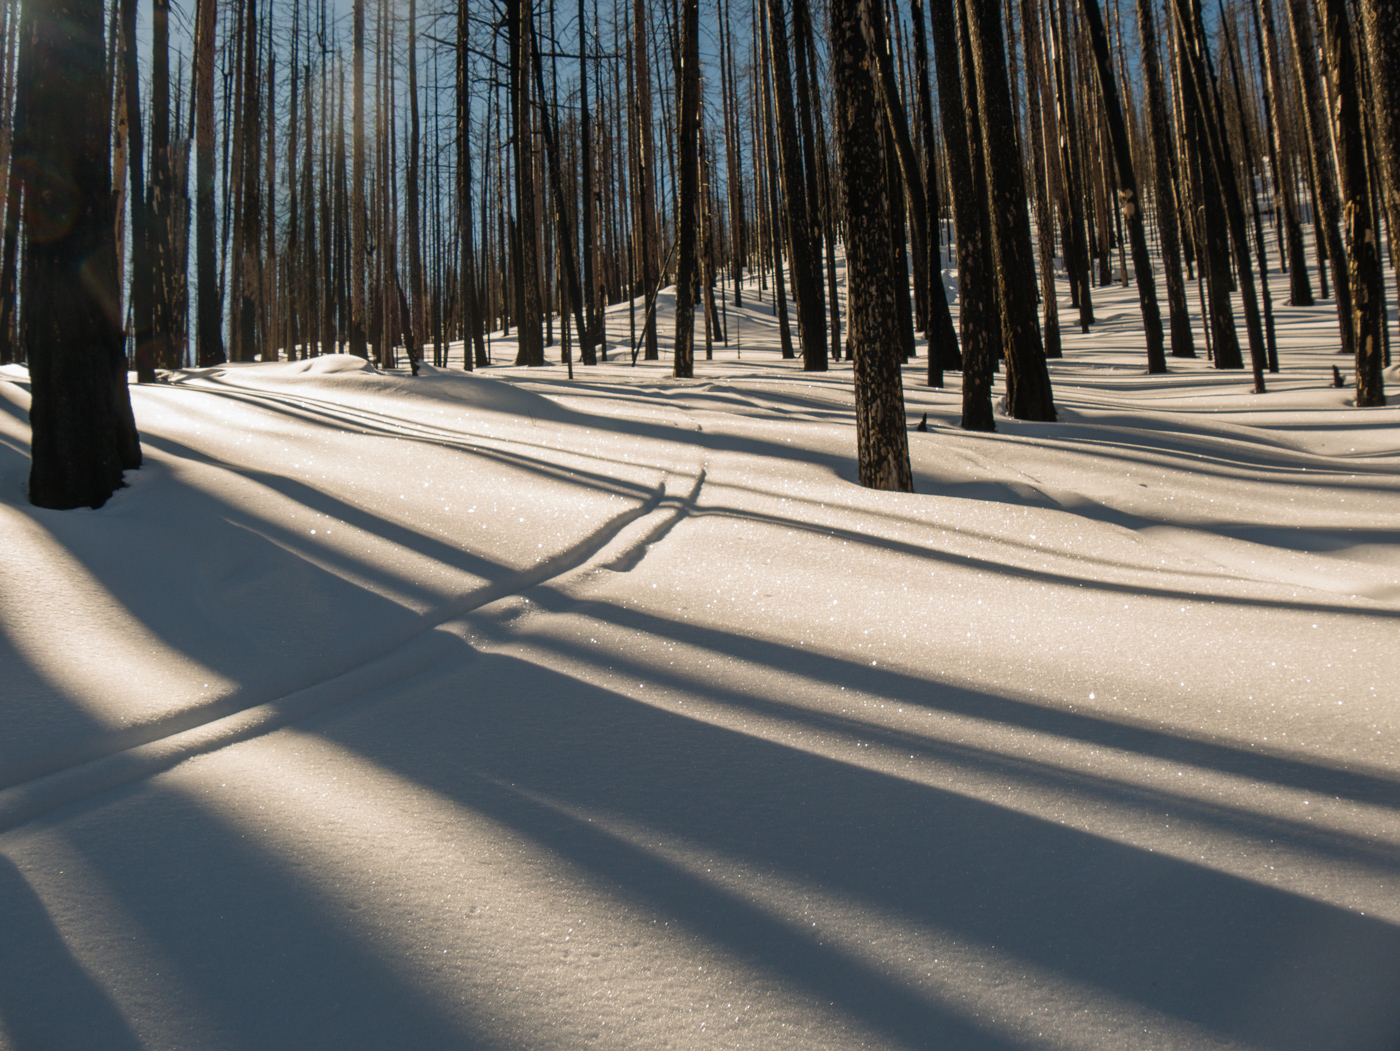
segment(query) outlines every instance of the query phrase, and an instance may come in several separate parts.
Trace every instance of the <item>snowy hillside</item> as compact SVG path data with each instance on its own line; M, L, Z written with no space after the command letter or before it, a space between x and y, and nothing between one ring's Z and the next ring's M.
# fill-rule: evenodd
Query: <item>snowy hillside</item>
M923 354L906 367L906 396L916 493L893 495L856 486L850 367L810 376L779 356L766 303L727 308L731 339L680 383L665 361L628 365L626 307L610 312L611 362L595 367L382 373L349 356L188 371L131 392L147 463L101 511L46 512L26 503L28 378L16 366L0 376L0 1048L1141 1048L1394 1049L1400 1041L1400 405L1362 411L1332 382L1333 306L1280 310L1282 372L1256 397L1246 374L1173 359L1169 376L1145 376L1135 296L1098 288L1092 335L1065 326L1065 359L1050 364L1060 423L998 421L995 435L961 432L957 373L944 391L922 386Z

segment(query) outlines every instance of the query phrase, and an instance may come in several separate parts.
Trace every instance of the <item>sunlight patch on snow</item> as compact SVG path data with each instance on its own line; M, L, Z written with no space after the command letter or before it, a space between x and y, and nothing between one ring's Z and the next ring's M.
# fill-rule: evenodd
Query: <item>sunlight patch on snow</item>
M570 1051L584 1033L592 1046L627 1048L677 1028L650 996L663 981L668 1004L690 1003L709 1028L777 1040L785 1019L810 1023L826 1014L831 1048L864 1046L848 1021L720 953L679 924L671 923L519 832L316 735L289 729L232 750L201 758L169 776L177 790L275 855L365 948L481 1036L513 1046Z
M119 602L76 556L29 514L0 502L0 529L7 539L0 547L0 575L6 583L0 591L0 630L33 671L52 684L65 699L79 705L85 713L113 729L135 725L165 714L173 704L187 704L191 698L211 697L233 688L234 682L169 645ZM43 619L31 615L37 607L50 611Z

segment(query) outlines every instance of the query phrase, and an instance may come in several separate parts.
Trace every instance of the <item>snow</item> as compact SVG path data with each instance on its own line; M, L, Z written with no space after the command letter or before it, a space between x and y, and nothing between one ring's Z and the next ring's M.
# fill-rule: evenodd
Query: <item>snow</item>
M609 312L610 362L594 367L383 373L350 356L189 370L132 392L147 463L101 511L45 512L26 503L28 378L18 366L0 372L0 1047L203 1048L1394 1048L1400 1038L1400 692L1394 666L1400 602L1400 398L1366 411L1332 383L1333 305L1279 309L1282 370L1259 397L1245 374L1172 358L1168 376L1146 376L1134 291L1096 287L1097 327L1084 337L1065 310L1065 359L1051 363L1059 423L998 418L995 435L960 431L958 374L943 391L922 386L923 356L906 366L907 400L916 493L893 495L856 486L849 365L813 376L780 359L768 301L726 307L734 343L696 350L696 380L673 381L666 361L628 365L626 306ZM496 334L493 359L511 361L514 344Z

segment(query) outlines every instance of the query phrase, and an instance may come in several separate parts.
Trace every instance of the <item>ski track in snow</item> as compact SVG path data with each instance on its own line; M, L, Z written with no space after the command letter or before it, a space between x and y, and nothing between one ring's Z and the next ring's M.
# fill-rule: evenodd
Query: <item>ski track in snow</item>
M1400 593L1400 407L1358 412L1331 382L1332 307L1279 308L1282 370L1256 398L1246 376L1172 358L1168 376L1144 375L1132 290L1095 288L1096 330L1064 329L1065 359L1051 363L1059 423L998 419L995 435L960 432L957 374L938 392L922 386L922 357L905 366L911 444L916 494L873 493L855 486L849 365L807 376L777 358L774 320L752 285L710 362L697 335L696 380L672 381L663 362L628 367L626 305L608 311L614 362L594 368L380 373L351 358L190 370L132 392L149 462L102 511L53 514L24 504L27 393L22 369L0 369L0 683L0 1048L617 1047L1393 1049L1400 1038L1400 698L1393 663ZM657 305L663 347L673 305Z

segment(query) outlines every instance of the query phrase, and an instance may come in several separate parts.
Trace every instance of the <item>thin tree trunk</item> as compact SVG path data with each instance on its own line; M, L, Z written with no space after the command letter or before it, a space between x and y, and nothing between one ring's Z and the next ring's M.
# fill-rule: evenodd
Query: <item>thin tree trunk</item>
M992 431L995 427L990 395L992 366L999 341L999 320L997 316L985 214L985 196L977 191L980 174L974 167L967 107L961 82L958 33L954 17L954 0L929 0L930 21L947 163L949 168L957 247L961 343L963 348L962 427L967 430Z
M1162 323L1157 303L1155 279L1145 235L1142 208L1132 161L1131 148L1118 97L1117 85L1110 66L1108 42L1096 0L1080 0L1086 19L1098 71L1102 104L1116 163L1121 211L1127 223L1146 342L1149 373L1165 373L1166 365Z
M678 138L679 193L677 222L679 239L673 375L678 378L693 377L694 288L696 277L698 186L698 144L700 95L698 29L698 0L681 0L679 71L680 90Z

